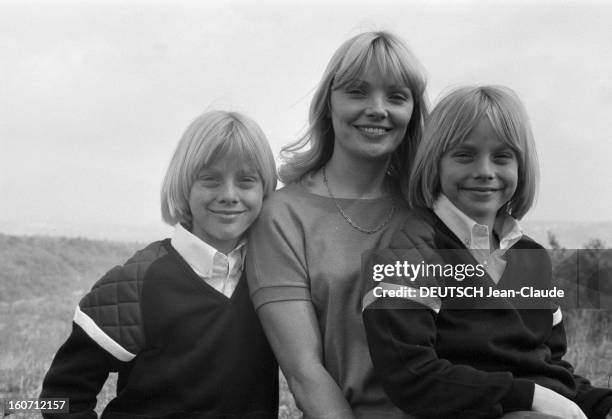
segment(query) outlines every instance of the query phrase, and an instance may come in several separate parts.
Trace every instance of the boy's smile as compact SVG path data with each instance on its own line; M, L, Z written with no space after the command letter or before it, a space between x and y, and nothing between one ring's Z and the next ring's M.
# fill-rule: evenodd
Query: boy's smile
M510 147L499 139L488 118L484 116L478 124L467 136L464 141L447 151L443 156L440 163L440 183L442 191L459 209L478 223L493 227L498 210L504 206L512 197L516 191L518 180L518 161L515 153Z
M237 162L230 157L226 156L216 159L214 163L206 166L200 171L191 188L189 200L189 205L192 218L192 233L224 254L232 250L259 214L262 205L263 195L263 186L262 181L257 171L244 162Z

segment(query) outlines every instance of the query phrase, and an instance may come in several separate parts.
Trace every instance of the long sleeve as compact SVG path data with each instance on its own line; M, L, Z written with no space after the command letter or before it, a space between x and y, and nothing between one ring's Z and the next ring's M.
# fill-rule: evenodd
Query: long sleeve
M66 418L75 419L96 418L95 408L97 395L101 389L113 368L110 355L93 341L77 324L73 323L72 333L67 340L60 348L54 358L42 384L41 398L50 398L54 397L69 398L70 414L43 414L44 418Z
M553 327L549 338L547 344L551 352L551 362L557 365L561 365L572 373L576 386L576 395L573 400L585 413L589 418L598 419L604 419L606 415L612 408L612 391L609 389L595 387L584 377L574 374L574 367L562 358L566 355L567 345L566 336L560 308L555 312L555 324Z
M486 372L464 364L456 364L438 357L436 350L437 328L436 322L438 307L434 299L402 298L378 298L365 307L363 317L370 351L377 374L381 379L385 390L393 402L404 411L414 415L432 417L463 417L478 418L499 417L505 412L517 410L530 410L535 385L528 380L515 379L510 372ZM421 248L418 252L406 250L376 252L366 266L395 264L397 260L419 263L421 258L429 250ZM388 277L383 282L370 284L370 288L383 284L389 289L404 286L416 286L402 278Z

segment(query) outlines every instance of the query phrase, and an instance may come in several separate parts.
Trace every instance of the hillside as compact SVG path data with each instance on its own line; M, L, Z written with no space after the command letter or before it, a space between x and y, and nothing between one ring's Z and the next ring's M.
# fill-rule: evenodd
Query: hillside
M144 247L142 243L111 242L87 239L43 236L15 236L0 234L0 308L0 370L0 398L35 397L40 393L40 385L54 354L70 332L71 320L75 306L82 295L110 268L127 260L135 250ZM591 378L596 385L605 386L610 382L612 351L612 311L591 310L568 310L563 313L568 334L569 350L566 359L575 366L577 372ZM280 408L279 418L301 418L285 381L281 375ZM113 397L115 382L114 378L108 381L99 398L98 412ZM572 275L571 269L568 274L559 276L558 280L567 282ZM569 247L561 234L556 237L562 246ZM545 238L547 230L542 230ZM595 234L587 237L600 237Z
M112 267L127 260L142 244L100 241L81 238L48 237L42 236L13 236L0 234L0 302L7 302L44 296L89 289L98 278Z
M548 232L553 233L562 247L569 248L583 248L586 243L594 239L600 239L608 248L612 247L612 222L590 222L568 221L536 221L526 220L521 223L526 234L530 236L543 245L548 247Z
M0 234L0 303L68 292L85 291L109 269L124 262L138 249L143 247L144 243L106 241L83 238L72 238L52 236L20 236ZM606 222L596 223L545 222L525 221L524 226L527 233L545 246L548 246L548 233L553 232L561 246L567 248L582 248L589 241L595 238L602 240L608 247L612 246L612 223Z

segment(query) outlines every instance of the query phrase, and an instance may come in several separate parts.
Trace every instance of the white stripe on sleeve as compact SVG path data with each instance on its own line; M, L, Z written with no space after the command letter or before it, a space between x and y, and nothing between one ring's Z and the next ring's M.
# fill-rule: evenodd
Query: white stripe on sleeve
M120 361L127 362L131 361L136 355L128 351L120 345L109 336L86 314L81 311L79 306L77 305L73 319L75 323L79 325L87 334L91 338L104 349Z

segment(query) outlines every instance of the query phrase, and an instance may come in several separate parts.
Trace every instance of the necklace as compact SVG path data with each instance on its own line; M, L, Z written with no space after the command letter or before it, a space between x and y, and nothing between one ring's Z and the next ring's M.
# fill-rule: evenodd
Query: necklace
M391 207L386 217L382 223L372 229L367 229L362 227L358 225L346 214L336 198L334 196L329 186L328 180L326 174L326 166L323 166L322 170L323 180L327 190L335 205L339 212L348 224L356 230L362 233L367 234L373 234L379 231L385 227L391 220L394 214L395 210L395 203L392 195L391 197Z

